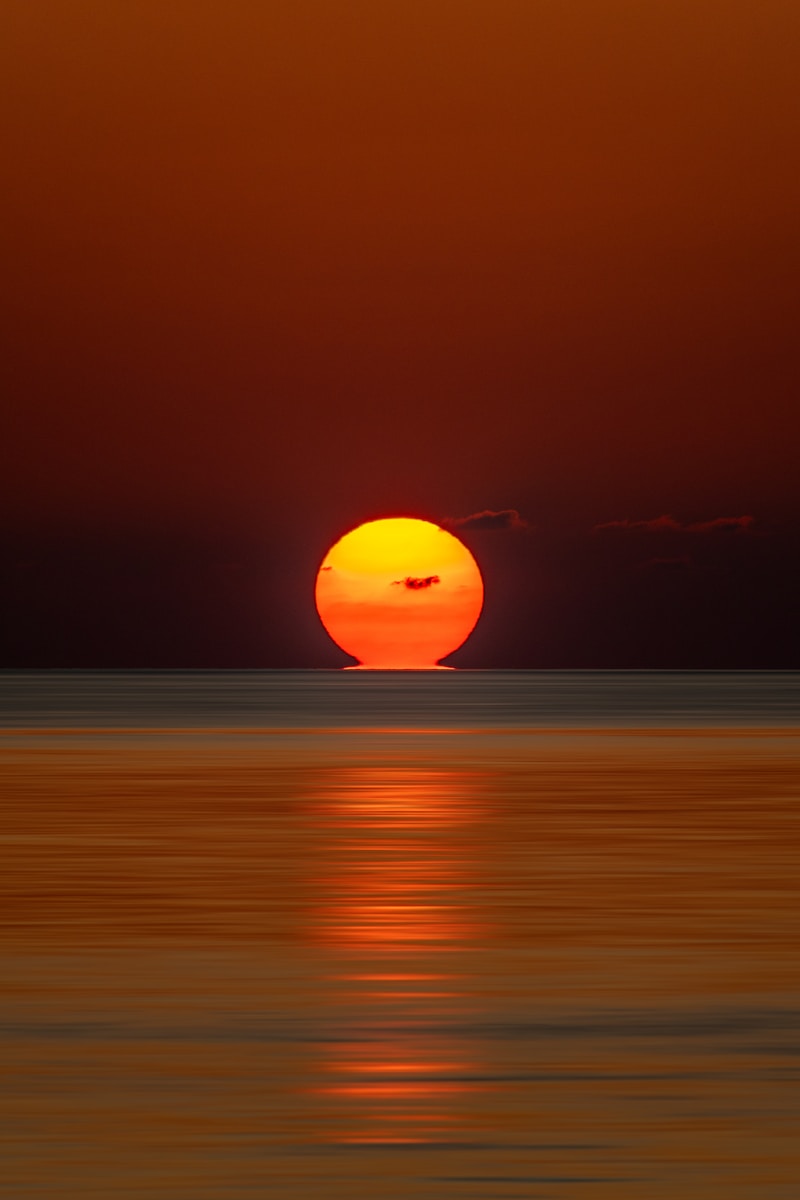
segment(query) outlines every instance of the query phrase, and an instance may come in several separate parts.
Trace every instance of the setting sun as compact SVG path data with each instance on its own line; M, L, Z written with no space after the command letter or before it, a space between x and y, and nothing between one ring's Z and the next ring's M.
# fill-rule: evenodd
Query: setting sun
M479 618L483 601L483 582L473 555L455 536L431 522L409 518L388 518L365 523L341 538L328 552L318 572L315 599L320 618L331 638L366 669L431 669L466 640Z

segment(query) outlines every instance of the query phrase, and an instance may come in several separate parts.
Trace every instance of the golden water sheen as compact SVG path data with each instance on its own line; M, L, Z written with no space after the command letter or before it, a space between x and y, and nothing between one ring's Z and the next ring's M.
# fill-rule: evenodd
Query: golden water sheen
M0 1195L28 1200L275 1200L523 1197L527 1200L793 1200L800 1182L798 1016L798 772L800 743L787 732L739 731L367 733L10 731L2 740L3 1099Z

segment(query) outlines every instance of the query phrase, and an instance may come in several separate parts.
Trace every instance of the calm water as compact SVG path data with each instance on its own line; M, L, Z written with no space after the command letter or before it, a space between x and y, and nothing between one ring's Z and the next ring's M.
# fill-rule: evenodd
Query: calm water
M140 672L0 672L0 725L10 727L91 728L113 727L338 729L371 728L471 729L477 728L695 726L800 726L800 675L792 672L706 672L570 671L560 672L466 671L348 672L336 671Z
M1 676L3 965L0 1193L5 1197L176 1200L384 1200L584 1200L795 1200L800 1192L800 959L798 955L800 683L797 675L647 673L295 673L51 674Z

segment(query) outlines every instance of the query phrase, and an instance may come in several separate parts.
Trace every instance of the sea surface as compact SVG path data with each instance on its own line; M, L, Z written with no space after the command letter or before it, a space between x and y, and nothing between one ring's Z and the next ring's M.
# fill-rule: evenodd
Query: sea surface
M290 672L0 673L0 1037L4 1076L0 1098L0 1196L15 1200L696 1200L798 1200L800 1189L800 676L788 672Z

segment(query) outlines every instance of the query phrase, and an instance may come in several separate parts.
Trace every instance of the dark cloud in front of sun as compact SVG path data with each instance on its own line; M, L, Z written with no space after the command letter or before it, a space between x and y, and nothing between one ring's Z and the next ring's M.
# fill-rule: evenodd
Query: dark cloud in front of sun
M521 517L518 511L514 509L497 510L486 510L460 518L445 518L442 522L442 528L449 529L488 531L503 530L521 530L530 528L528 521Z
M439 575L433 575L426 577L407 577L402 580L397 580L393 581L391 586L405 586L407 589L416 591L426 589L441 582Z

